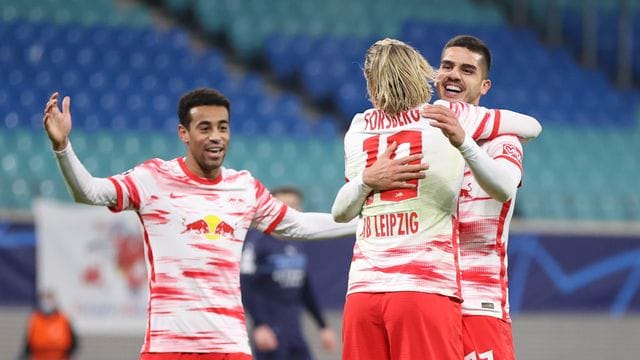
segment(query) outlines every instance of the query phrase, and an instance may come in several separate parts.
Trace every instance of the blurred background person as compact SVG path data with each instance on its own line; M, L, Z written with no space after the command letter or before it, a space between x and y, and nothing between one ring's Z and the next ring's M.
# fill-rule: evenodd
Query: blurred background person
M37 306L30 316L27 329L24 350L20 358L22 360L67 360L71 359L77 347L77 338L70 320L58 307L55 295L51 290L44 290L39 294L39 298Z
M336 351L337 343L335 334L326 321L308 273L308 261L301 244L250 230L247 236L243 253L241 272L241 285L243 302L246 310L253 320L253 327L250 331L254 349L254 355L257 360L300 360L313 358L305 339L301 323L301 317L303 308L309 311L319 329L319 338L324 350L331 353ZM303 194L296 187L280 187L272 191L273 195L291 208L302 211Z

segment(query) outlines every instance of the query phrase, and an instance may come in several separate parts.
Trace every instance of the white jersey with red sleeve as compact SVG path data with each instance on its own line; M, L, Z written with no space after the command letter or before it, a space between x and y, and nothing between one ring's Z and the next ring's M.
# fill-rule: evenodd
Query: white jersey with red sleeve
M462 293L464 301L462 305L463 314L491 316L510 322L508 296L507 253L509 226L514 209L515 196L505 203L494 200L480 187L468 167L465 171L459 202L460 264L462 280ZM495 139L482 144L481 148L498 161L505 161L511 166L517 166L522 176L522 160L523 154L521 142L515 136L500 136Z
M361 213L349 276L348 293L372 292L418 291L460 298L456 213L458 197L463 175L464 161L458 150L453 147L439 129L431 126L428 119L422 118L417 108L392 117L377 109L370 109L355 116L345 137L345 174L347 181L357 176L394 142L399 145L394 156L401 157L416 154L424 154L423 161L429 164L426 179L411 181L418 186L413 189L400 189L372 193L366 201ZM486 139L498 132L500 112L466 104L437 101L436 103L450 108L455 112L466 131L474 134L477 139Z
M117 190L118 203L112 210L132 209L138 212L144 229L144 248L150 288L148 308L148 322L142 352L239 353L250 354L239 282L239 266L243 241L250 225L268 233L276 227L286 213L287 207L269 193L259 181L253 178L249 172L222 168L221 175L215 180L200 178L189 171L182 158L167 161L153 158L130 171L110 178Z

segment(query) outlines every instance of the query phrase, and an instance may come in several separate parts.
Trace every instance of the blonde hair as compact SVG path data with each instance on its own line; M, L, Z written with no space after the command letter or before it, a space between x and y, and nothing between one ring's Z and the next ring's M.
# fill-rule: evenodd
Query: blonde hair
M367 84L367 89L370 100L375 107L390 115L395 115L403 111L407 111L431 100L433 93L431 83L435 77L435 72L428 62L419 52L409 45L401 41L394 39L385 38L374 43L367 51L364 64L364 73Z

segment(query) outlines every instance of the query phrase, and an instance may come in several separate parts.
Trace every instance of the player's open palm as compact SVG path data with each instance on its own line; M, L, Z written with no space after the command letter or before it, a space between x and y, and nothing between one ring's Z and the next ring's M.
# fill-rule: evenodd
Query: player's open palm
M62 112L58 106L59 98L59 93L55 92L49 99L45 108L43 121L45 130L52 143L53 149L57 151L62 150L66 147L68 140L68 136L71 130L72 125L70 109L70 99L67 95L62 102Z

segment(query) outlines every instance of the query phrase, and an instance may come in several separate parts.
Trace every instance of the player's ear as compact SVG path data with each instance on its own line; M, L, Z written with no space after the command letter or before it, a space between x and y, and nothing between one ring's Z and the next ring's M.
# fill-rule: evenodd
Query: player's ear
M486 95L490 89L492 84L490 79L485 79L483 81L482 79L481 90L481 95Z
M188 135L188 129L185 128L182 124L178 124L177 131L178 131L178 135L180 139L183 143L188 144L189 140Z

